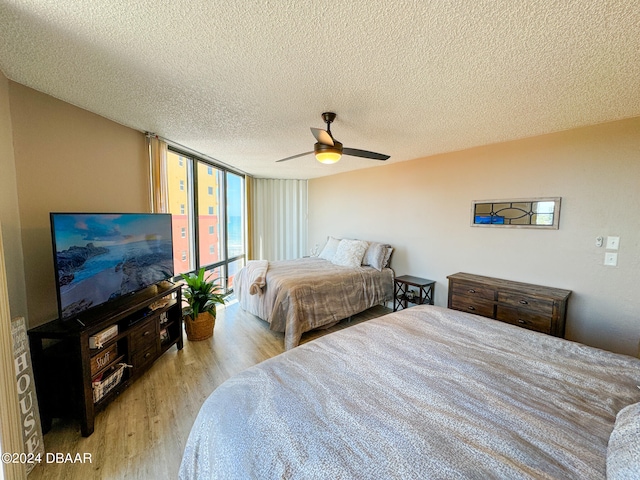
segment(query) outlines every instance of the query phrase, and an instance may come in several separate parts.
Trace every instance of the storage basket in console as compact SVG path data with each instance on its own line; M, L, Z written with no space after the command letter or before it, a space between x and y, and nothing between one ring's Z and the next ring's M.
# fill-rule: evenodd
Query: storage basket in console
M98 379L94 379L92 383L93 395L94 404L98 402L117 386L122 380L124 375L125 369L130 366L125 363L119 363L101 375Z

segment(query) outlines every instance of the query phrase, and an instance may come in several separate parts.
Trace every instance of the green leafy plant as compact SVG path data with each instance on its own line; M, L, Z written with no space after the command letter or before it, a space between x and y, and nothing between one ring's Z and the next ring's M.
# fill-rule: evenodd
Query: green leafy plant
M183 311L183 313L190 316L194 319L201 313L210 313L215 316L216 312L216 303L225 304L224 294L220 293L221 287L214 281L210 281L204 278L205 273L205 269L201 268L197 273L181 274L185 282L183 293L184 298L188 305Z

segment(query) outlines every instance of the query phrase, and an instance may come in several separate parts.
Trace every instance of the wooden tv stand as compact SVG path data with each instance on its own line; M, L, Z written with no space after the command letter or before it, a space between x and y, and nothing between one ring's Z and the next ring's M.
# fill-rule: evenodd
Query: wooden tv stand
M42 427L45 433L50 430L53 418L73 417L80 420L82 437L93 434L95 415L138 378L165 352L175 344L180 351L183 347L181 302L181 287L168 282L163 282L124 298L115 300L67 320L54 320L28 331ZM106 378L119 368L123 371L121 380L101 398L94 402L93 381ZM89 337L114 325L118 325L118 333L100 348L90 349ZM152 310L150 305L163 300L165 305Z

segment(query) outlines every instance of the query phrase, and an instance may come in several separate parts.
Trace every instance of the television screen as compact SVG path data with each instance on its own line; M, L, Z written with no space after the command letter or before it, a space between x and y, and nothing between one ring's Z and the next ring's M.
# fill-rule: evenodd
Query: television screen
M51 222L59 313L61 319L65 319L111 300L140 290L173 276L173 260L171 214L115 214L93 213L50 213Z

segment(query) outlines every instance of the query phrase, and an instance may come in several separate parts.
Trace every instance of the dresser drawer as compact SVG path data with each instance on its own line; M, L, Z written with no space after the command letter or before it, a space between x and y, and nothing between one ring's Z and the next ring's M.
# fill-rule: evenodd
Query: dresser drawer
M484 287L470 284L458 283L454 283L452 288L455 295L463 296L471 298L477 298L484 299L492 301L496 299L496 293L494 289Z
M549 299L542 299L519 293L512 292L498 291L498 303L503 305L526 309L542 315L551 315L553 311L553 301Z
M551 334L551 325L552 321L550 316L539 315L535 313L526 310L498 305L496 313L496 319L508 323L532 330L548 334Z
M480 298L469 297L462 295L458 295L454 293L451 298L451 304L449 308L476 314L494 319L494 302Z

